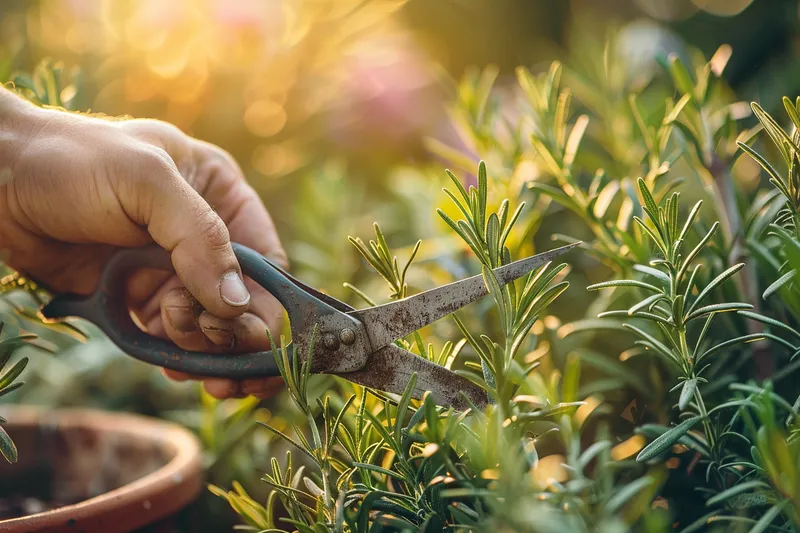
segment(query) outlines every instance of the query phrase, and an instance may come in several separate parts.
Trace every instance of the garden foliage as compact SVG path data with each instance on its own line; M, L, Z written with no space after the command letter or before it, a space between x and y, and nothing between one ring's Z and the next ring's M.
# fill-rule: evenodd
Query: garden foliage
M781 115L736 101L720 77L730 51L723 46L711 59L669 57L646 84L624 75L626 66L610 44L584 66L555 63L540 75L520 67L514 94L496 92L496 70L469 71L458 86L450 113L459 133L460 147L432 139L427 146L454 171L441 172L441 165L403 169L403 180L396 180L395 214L403 211L415 225L401 228L379 221L371 239L351 238L353 249L378 276L343 280L352 300L368 305L403 297L472 273L482 273L491 296L398 342L406 349L467 376L488 391L493 403L484 411L455 412L409 396L394 397L346 382L309 375L307 362L279 360L291 405L277 401L271 406L294 414L280 419L256 414L256 401L242 400L220 420L217 403L207 399L202 412L190 418L205 442L212 471L241 442L263 432L286 442L285 454L272 447L262 479L270 496L258 499L243 484L215 482L209 488L239 515L242 530L270 532L465 531L529 532L550 531L800 531L800 385L800 296L796 278L800 260L800 100L784 99ZM519 282L499 287L491 269L558 243L583 241L558 264L547 264ZM35 100L59 104L48 84L21 83ZM24 361L0 377L0 392L20 373ZM328 179L328 205L348 193ZM0 346L1 361L20 338L15 336ZM14 459L14 447L1 432L4 456ZM315 211L313 194L299 205L302 212ZM322 259L316 279L325 279L325 263ZM257 416L261 429L245 422Z
M555 64L540 76L519 68L517 100L494 92L495 70L470 71L460 84L451 114L461 136L461 148L432 140L428 146L458 172L417 169L408 174L446 186L438 199L413 198L413 209L436 209L442 221L427 238L402 251L407 259L401 262L378 223L373 240L350 239L367 264L387 283L388 300L413 294L408 277L418 280L417 291L429 287L415 269L442 283L459 272L482 272L492 297L400 342L404 348L465 374L488 391L493 403L485 412L457 412L405 396L396 398L337 380L337 389L311 401L306 367L282 365L292 399L308 421L287 431L266 427L295 447L285 458L275 457L263 480L273 490L265 502L256 501L237 483L230 492L212 485L212 491L227 500L251 531L797 531L800 525L799 387L795 386L800 342L796 273L800 265L800 154L800 102L784 99L785 115L775 119L754 102L751 117L720 80L729 49L723 48L710 60L666 58L663 71L645 89L598 83L597 74ZM584 242L560 264L548 264L516 284L499 287L490 269L555 244L553 240ZM357 297L369 305L381 300L348 284ZM736 173L748 164L759 167L747 183ZM608 50L602 78L618 68ZM414 236L393 232L403 242Z

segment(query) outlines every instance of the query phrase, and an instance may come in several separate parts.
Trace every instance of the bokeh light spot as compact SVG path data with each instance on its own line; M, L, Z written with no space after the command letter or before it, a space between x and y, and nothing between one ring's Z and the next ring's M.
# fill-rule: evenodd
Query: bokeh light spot
M286 123L287 119L287 115L285 109L279 104L273 101L267 100L261 100L254 103L248 107L245 113L244 120L245 124L249 131L256 135L263 137L268 137L276 134L282 130Z
M288 157L285 149L280 146L272 145L268 146L260 146L255 149L253 153L252 162L253 167L260 173L269 176L275 175L283 173L287 165Z

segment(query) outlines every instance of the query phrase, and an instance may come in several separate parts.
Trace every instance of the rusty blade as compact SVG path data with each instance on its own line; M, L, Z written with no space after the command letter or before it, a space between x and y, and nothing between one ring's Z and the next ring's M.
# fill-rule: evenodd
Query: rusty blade
M488 403L488 396L484 390L469 380L445 368L401 348L391 343L370 355L367 364L359 371L335 374L349 381L377 390L402 395L407 387L413 373L417 374L415 387L411 396L420 400L426 391L430 391L434 401L438 405L463 411L470 406L462 397L461 391L480 409L484 409Z
M347 313L361 321L367 331L374 351L381 348L447 315L488 294L487 288L481 274L426 291L395 302ZM578 245L580 241L523 259L498 268L494 271L501 286L521 277Z

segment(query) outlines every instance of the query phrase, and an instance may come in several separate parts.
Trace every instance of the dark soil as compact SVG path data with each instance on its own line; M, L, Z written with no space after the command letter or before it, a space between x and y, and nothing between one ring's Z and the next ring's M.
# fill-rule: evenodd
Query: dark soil
M54 498L54 477L51 469L41 467L28 469L23 472L8 475L0 476L0 521L23 517L59 508L79 502L82 498L67 501L62 498Z
M93 428L76 427L42 423L34 427L27 426L12 432L21 452L18 464L0 463L0 521L29 516L85 501L131 483L165 465L174 454L158 440L133 439L119 432L100 432Z

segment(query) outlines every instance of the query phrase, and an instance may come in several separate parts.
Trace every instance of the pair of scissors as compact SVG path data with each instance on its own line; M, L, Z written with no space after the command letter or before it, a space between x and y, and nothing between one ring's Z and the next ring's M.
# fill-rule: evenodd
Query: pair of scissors
M299 281L258 253L236 242L232 247L243 273L271 293L286 309L290 323L292 339L286 349L290 358L296 354L307 357L315 326L318 340L313 343L310 372L336 375L357 384L388 393L402 394L416 372L416 387L411 396L420 400L427 390L438 405L464 410L470 406L465 397L481 410L489 401L485 390L465 377L401 348L396 341L486 295L488 291L482 276L478 275L448 284L396 301L364 309L356 309ZM138 269L145 268L174 271L168 252L157 246L121 249L113 255L103 270L99 284L90 296L63 293L55 296L40 312L46 320L55 321L76 317L93 322L122 351L144 362L197 376L239 380L281 375L272 350L232 355L225 355L186 351L165 340L147 334L134 324L125 301L125 286L128 276ZM499 267L494 272L501 286L529 273L580 243L573 243Z

